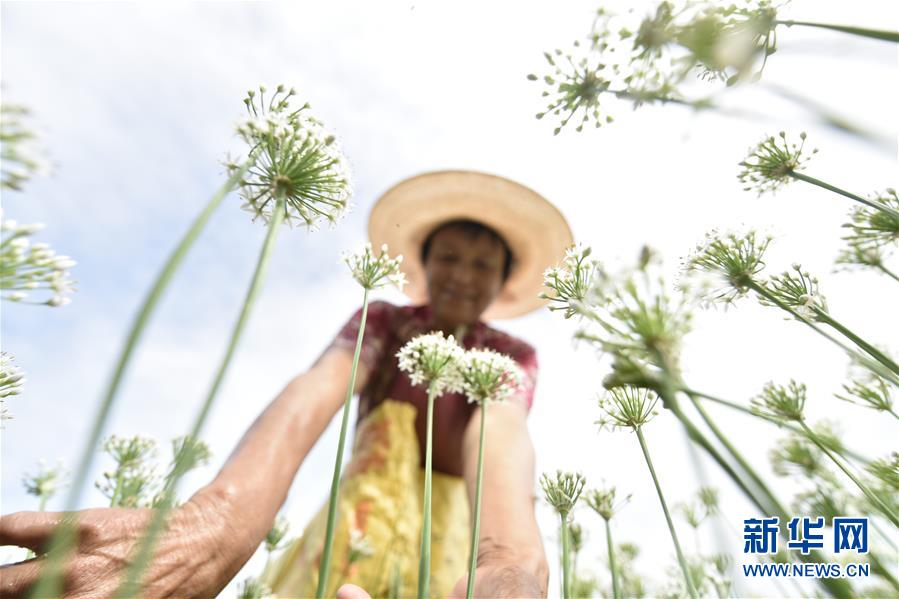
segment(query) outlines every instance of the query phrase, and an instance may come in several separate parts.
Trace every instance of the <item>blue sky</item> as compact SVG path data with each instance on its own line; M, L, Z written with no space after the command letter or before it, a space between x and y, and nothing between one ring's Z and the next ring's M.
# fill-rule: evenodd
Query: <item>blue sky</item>
M78 291L69 306L57 310L3 303L2 343L28 375L27 391L7 402L15 417L2 432L2 512L34 508L19 481L41 458L73 464L131 317L170 249L224 177L219 161L225 152L241 150L233 132L245 90L258 84L294 86L339 138L353 166L356 210L335 230L283 230L265 287L206 431L214 462L187 482L193 489L211 477L255 416L288 379L309 365L362 298L338 260L339 252L363 244L367 211L380 193L401 178L439 168L474 168L518 179L557 203L578 237L614 268L648 242L662 251L672 271L707 229L745 224L774 232L771 270L799 261L822 276L831 306L861 332L886 345L899 334L898 319L883 318L895 304L896 286L872 274L831 274L848 205L824 192L795 186L772 198L743 193L734 175L746 149L767 132L806 129L820 152L809 171L864 194L896 184L895 149L877 149L821 127L762 87L733 93L725 101L769 116L760 123L672 108L615 106L616 124L598 132L552 134L552 124L535 120L542 88L524 76L542 70L544 49L567 46L589 28L593 3L568 2L563 10L532 2L249 3L4 3L2 7L3 100L29 105L54 171L31 182L23 193L3 193L3 211L20 222L47 224L39 239L77 260ZM108 432L154 435L162 444L186 431L227 340L264 234L233 196L220 208L172 285L129 371ZM541 470L582 469L595 484L601 477L636 497L619 519L619 538L644 544L646 570L655 559L673 563L660 513L631 435L595 433L595 397L604 369L587 348L572 348L570 324L542 311L497 325L536 344L543 366L531 423ZM792 377L809 382L812 416L839 420L850 444L875 456L885 453L895 428L832 397L846 371L844 358L777 314L746 303L733 311L701 313L683 355L688 377L709 390L745 402L768 380ZM895 140L899 97L894 46L796 28L780 31L780 49L766 69L765 82L788 86ZM286 509L299 528L325 498L337 432L332 427L301 469ZM663 415L647 432L674 501L686 499L697 485L677 423ZM894 23L897 9L884 2L806 2L788 7L794 18L875 26ZM744 447L767 447L778 434L768 427L722 411L719 415ZM734 523L747 506L726 483L719 481ZM547 537L551 539L552 515L539 508ZM752 456L765 468L764 451Z

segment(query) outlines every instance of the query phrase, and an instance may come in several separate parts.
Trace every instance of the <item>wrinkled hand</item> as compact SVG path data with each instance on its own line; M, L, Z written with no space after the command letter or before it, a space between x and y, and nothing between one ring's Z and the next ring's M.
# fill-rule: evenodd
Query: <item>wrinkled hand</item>
M476 566L473 597L496 598L541 598L546 596L534 574L517 564L502 562L496 562L488 564ZM466 575L457 582L449 595L449 599L464 599L467 595L467 586L468 580Z
M226 551L228 538L226 522L215 505L196 497L190 501L172 510L168 517L168 530L157 539L154 559L143 575L145 597L160 597L175 594L180 597L212 597L219 592L242 565L236 551ZM77 511L78 548L67 564L65 572L65 597L78 598L112 597L122 580L124 572L144 531L152 519L153 509L108 509L104 508ZM39 557L24 562L0 566L0 599L25 596L28 590L39 578L42 565L47 559L40 553L47 550L54 530L65 514L58 512L17 512L0 518L0 545L13 545L32 549Z

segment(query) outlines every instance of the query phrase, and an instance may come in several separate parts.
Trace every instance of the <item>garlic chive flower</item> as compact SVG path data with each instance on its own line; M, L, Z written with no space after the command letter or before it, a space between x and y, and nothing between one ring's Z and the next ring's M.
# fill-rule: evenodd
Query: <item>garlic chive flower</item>
M26 474L22 480L26 493L37 497L39 501L39 506L38 511L43 511L48 501L53 498L63 483L65 474L61 464L55 468L48 468L43 460L38 461L38 471L34 474Z
M847 246L839 255L836 263L848 266L865 266L878 268L896 278L898 277L885 269L884 261L899 245L899 219L892 213L866 206L852 208L851 222L842 225L849 230L843 238ZM899 197L895 189L890 188L870 199L874 203L882 205L894 212L899 212Z
M14 358L8 352L0 352L0 399L20 394L25 381L24 374L20 368L14 364Z
M548 503L564 518L573 510L585 485L585 479L581 473L564 472L557 470L555 477L551 478L545 473L541 475L540 483Z
M712 487L703 486L699 488L697 495L699 502L707 515L713 515L719 513L719 495L718 490Z
M789 182L795 172L801 169L811 156L807 154L803 155L806 138L805 132L799 133L800 144L789 143L785 132L781 131L777 136L769 136L750 150L749 154L745 160L739 163L742 168L739 173L738 178L744 186L744 190L749 191L755 190L760 195L778 190L781 186ZM811 155L817 154L818 149L812 149Z
M802 421L804 417L804 407L807 393L807 389L805 385L792 380L786 386L778 385L770 382L765 385L761 394L751 401L751 407L756 413L783 421Z
M445 392L458 392L462 387L458 368L464 352L452 336L446 337L439 331L416 336L404 345L397 354L399 369L407 373L413 385L427 385L438 396Z
M276 597L271 591L268 586L255 578L251 577L246 579L238 586L237 593L237 599L268 599Z
M553 72L540 78L534 74L527 75L530 81L542 80L548 87L548 91L543 92L542 96L549 99L549 103L544 110L536 114L537 120L549 115L560 117L559 124L554 130L554 135L558 135L572 118L579 119L575 130L580 132L591 120L595 128L601 127L603 123L611 123L613 118L607 115L603 117L600 110L600 95L609 88L610 82L602 75L606 65L588 56L575 57L570 53L564 53L558 48L553 53L545 52L544 56ZM580 47L580 42L575 41L576 52Z
M321 122L309 114L308 102L297 108L291 103L296 92L279 85L274 93L266 100L266 87L260 86L258 94L251 89L244 101L248 115L237 124L237 135L249 145L251 154L256 153L255 162L240 183L240 193L245 202L242 207L267 223L271 217L277 198L283 196L286 203L285 221L288 225L303 224L313 230L322 219L333 225L346 213L351 190L347 161L339 148L334 136L326 131ZM230 172L236 172L240 166L234 161L227 160L226 166Z
M603 518L604 520L609 521L625 504L629 502L632 496L628 495L621 501L616 503L616 488L612 486L602 488L592 489L586 492L584 496L587 506Z
M601 428L628 428L635 430L642 426L658 414L656 407L659 397L654 391L630 386L623 386L610 389L599 399L599 406L604 414L598 422Z
M549 311L564 311L565 318L570 318L576 314L582 313L584 300L597 278L604 276L600 262L590 258L592 251L590 247L573 246L567 250L564 258L558 266L547 269L544 273L544 286L551 290L552 294L541 293L539 297L550 300Z
M364 534L362 530L355 528L351 528L349 532L348 555L348 563L351 565L363 559L369 558L374 555L374 549L369 539Z
M880 411L891 413L895 416L890 388L884 379L875 375L871 375L865 379L854 379L848 384L843 385L845 395L835 394L838 399L864 407Z
M771 277L764 285L765 289L781 304L788 307L807 320L820 321L820 314L827 314L827 306L825 298L819 292L817 278L802 270L801 265L793 264L790 271ZM770 299L760 295L759 300L761 305L779 307Z
M822 461L823 455L818 447L799 434L792 434L786 439L781 441L770 451L769 456L774 473L783 477L799 474L811 478L822 472L824 468Z
M505 355L489 349L475 349L465 352L459 363L459 373L462 391L467 397L469 402L484 405L489 402L504 401L514 394L521 386L523 375L522 370L514 360Z
M349 267L354 279L365 289L370 290L389 285L394 285L401 291L406 282L405 275L399 270L404 256L399 255L394 258L389 258L387 245L383 244L380 249L380 254L375 256L370 242L362 250L354 254L345 253L340 260Z
M874 476L895 492L899 492L899 453L893 451L889 456L873 460L867 467L868 472Z
M69 276L69 270L77 263L67 256L58 255L45 243L31 243L28 238L43 229L43 224L21 225L15 221L7 219L0 222L0 289L3 293L2 299L10 301L59 307L68 304L71 300L65 295L74 291L74 282ZM42 294L50 292L50 298L36 300L31 298L31 294Z
M264 542L268 553L272 553L281 547L283 541L289 530L289 521L282 515L278 515L273 523L272 527L266 535Z
M23 121L29 114L29 110L21 105L0 104L0 166L0 188L21 191L24 184L35 175L44 175L50 170L36 145L37 135L28 128Z
M172 460L169 478L173 477L176 470L181 473L189 471L208 463L211 458L211 451L206 443L190 435L185 435L175 438L172 442Z
M156 456L156 443L151 439L139 436L125 438L112 435L103 443L103 450L115 461L115 470L103 472L103 480L95 485L98 490L111 501L109 507L142 507L152 504L153 493L158 485L159 479L153 464Z
M710 286L704 295L705 303L709 304L718 303L729 305L746 294L758 275L765 267L764 254L772 238L760 235L753 231L742 234L711 232L706 234L704 241L696 246L692 254L686 259L685 270L688 274L711 275L725 282L725 287Z
M5 399L21 393L25 381L24 374L20 368L13 363L13 357L9 354L5 352L0 352L0 427L2 427L2 421L13 418L9 414L5 405Z

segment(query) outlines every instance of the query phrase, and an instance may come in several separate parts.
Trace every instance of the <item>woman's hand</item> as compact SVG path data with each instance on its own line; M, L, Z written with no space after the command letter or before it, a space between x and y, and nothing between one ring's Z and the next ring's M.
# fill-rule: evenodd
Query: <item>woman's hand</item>
M143 574L143 597L211 597L216 595L236 573L249 554L240 559L246 551L235 545L221 507L200 495L169 512L167 531L158 538L154 558ZM111 597L122 582L125 570L153 516L152 509L88 509L77 513L78 549L68 561L65 570L65 597ZM40 554L47 550L55 528L65 514L57 512L18 512L0 518L0 545L14 545L31 549L39 555L36 559L0 567L0 599L25 596L38 579L46 557Z

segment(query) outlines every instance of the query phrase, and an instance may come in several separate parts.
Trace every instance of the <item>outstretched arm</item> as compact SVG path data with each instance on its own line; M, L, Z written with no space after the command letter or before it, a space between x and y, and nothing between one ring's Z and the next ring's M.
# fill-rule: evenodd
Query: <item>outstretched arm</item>
M535 461L534 449L527 429L527 409L518 401L490 404L487 413L480 534L474 595L480 597L545 597L547 593L548 567L534 511ZM475 505L480 422L483 411L478 407L468 423L463 444L464 470L471 506ZM467 580L463 577L453 590L453 597L465 597Z
M294 378L254 422L215 479L170 514L168 530L158 544L154 560L144 577L146 596L186 596L207 597L216 595L250 557L269 530L300 465L344 401L353 357L347 350L331 349L308 371ZM151 516L151 509L96 509L79 512L79 549L67 567L67 590L74 596L108 596L115 591L128 560ZM20 512L0 518L0 545L19 545L41 552L63 514ZM0 597L21 597L37 579L43 557L2 568ZM361 363L355 389L364 387L368 372Z

